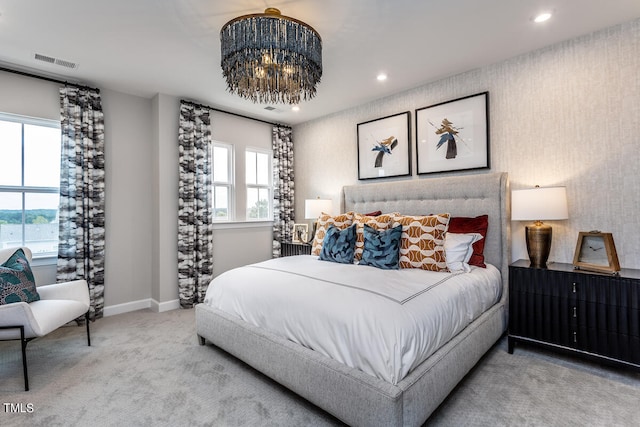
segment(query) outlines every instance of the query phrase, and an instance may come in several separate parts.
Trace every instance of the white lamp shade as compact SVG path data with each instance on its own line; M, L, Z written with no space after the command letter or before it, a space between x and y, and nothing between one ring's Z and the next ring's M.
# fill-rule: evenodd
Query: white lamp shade
M332 200L328 199L305 199L305 219L317 219L323 212L330 214L332 213Z
M515 221L560 220L568 219L568 210L566 192L566 187L536 187L530 189L516 190L512 191L512 206L511 219Z

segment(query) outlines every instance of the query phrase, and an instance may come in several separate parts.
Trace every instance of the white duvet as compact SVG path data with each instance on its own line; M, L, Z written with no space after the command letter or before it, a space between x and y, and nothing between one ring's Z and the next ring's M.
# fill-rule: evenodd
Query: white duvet
M488 264L486 269L473 267L470 273L438 273L415 269L383 270L373 267L320 261L317 257L304 255L278 258L228 271L213 280L207 291L204 303L233 315L350 366L394 384L404 378L408 373L500 299L502 286L499 270Z

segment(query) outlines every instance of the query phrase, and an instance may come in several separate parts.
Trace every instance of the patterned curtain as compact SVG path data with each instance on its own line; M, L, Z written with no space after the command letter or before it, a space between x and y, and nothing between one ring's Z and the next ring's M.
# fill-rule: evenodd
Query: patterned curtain
M272 132L273 164L274 202L273 243L273 257L279 257L281 253L281 242L290 241L292 237L292 229L294 222L294 187L293 152L292 129L288 127L278 126L274 126Z
M105 233L105 170L104 147L104 118L99 90L74 87L61 87L60 92L61 114L61 164L59 220L59 243L57 267L57 281L84 279L88 282L91 302L90 318L94 320L103 316L104 297Z
M179 146L178 235L178 281L180 305L184 308L190 308L203 301L208 285L213 277L213 252L212 233L213 235L211 149L212 145L209 109L188 103L181 102L178 142Z

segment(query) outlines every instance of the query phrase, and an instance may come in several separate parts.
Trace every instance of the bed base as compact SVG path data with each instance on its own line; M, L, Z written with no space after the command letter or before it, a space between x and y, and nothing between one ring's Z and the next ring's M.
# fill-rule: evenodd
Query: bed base
M206 305L200 304L196 306L196 331L202 345L207 340L236 357L351 426L421 426L459 382L500 337L505 329L505 308L503 304L497 304L471 324L398 383L394 385L336 361Z

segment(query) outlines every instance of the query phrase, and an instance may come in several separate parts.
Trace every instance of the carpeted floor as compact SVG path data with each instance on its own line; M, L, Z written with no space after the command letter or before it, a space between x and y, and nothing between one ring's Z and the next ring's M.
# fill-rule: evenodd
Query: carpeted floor
M97 320L92 325L92 346L87 348L84 328L66 327L27 345L31 391L24 393L19 342L0 342L0 426L333 426L340 422L212 345L199 346L194 333L194 310L178 310L162 313L144 310ZM426 425L450 426L633 426L640 420L640 374L627 370L610 368L549 352L517 346L514 356L506 353L506 343L502 339L485 357L431 417Z

